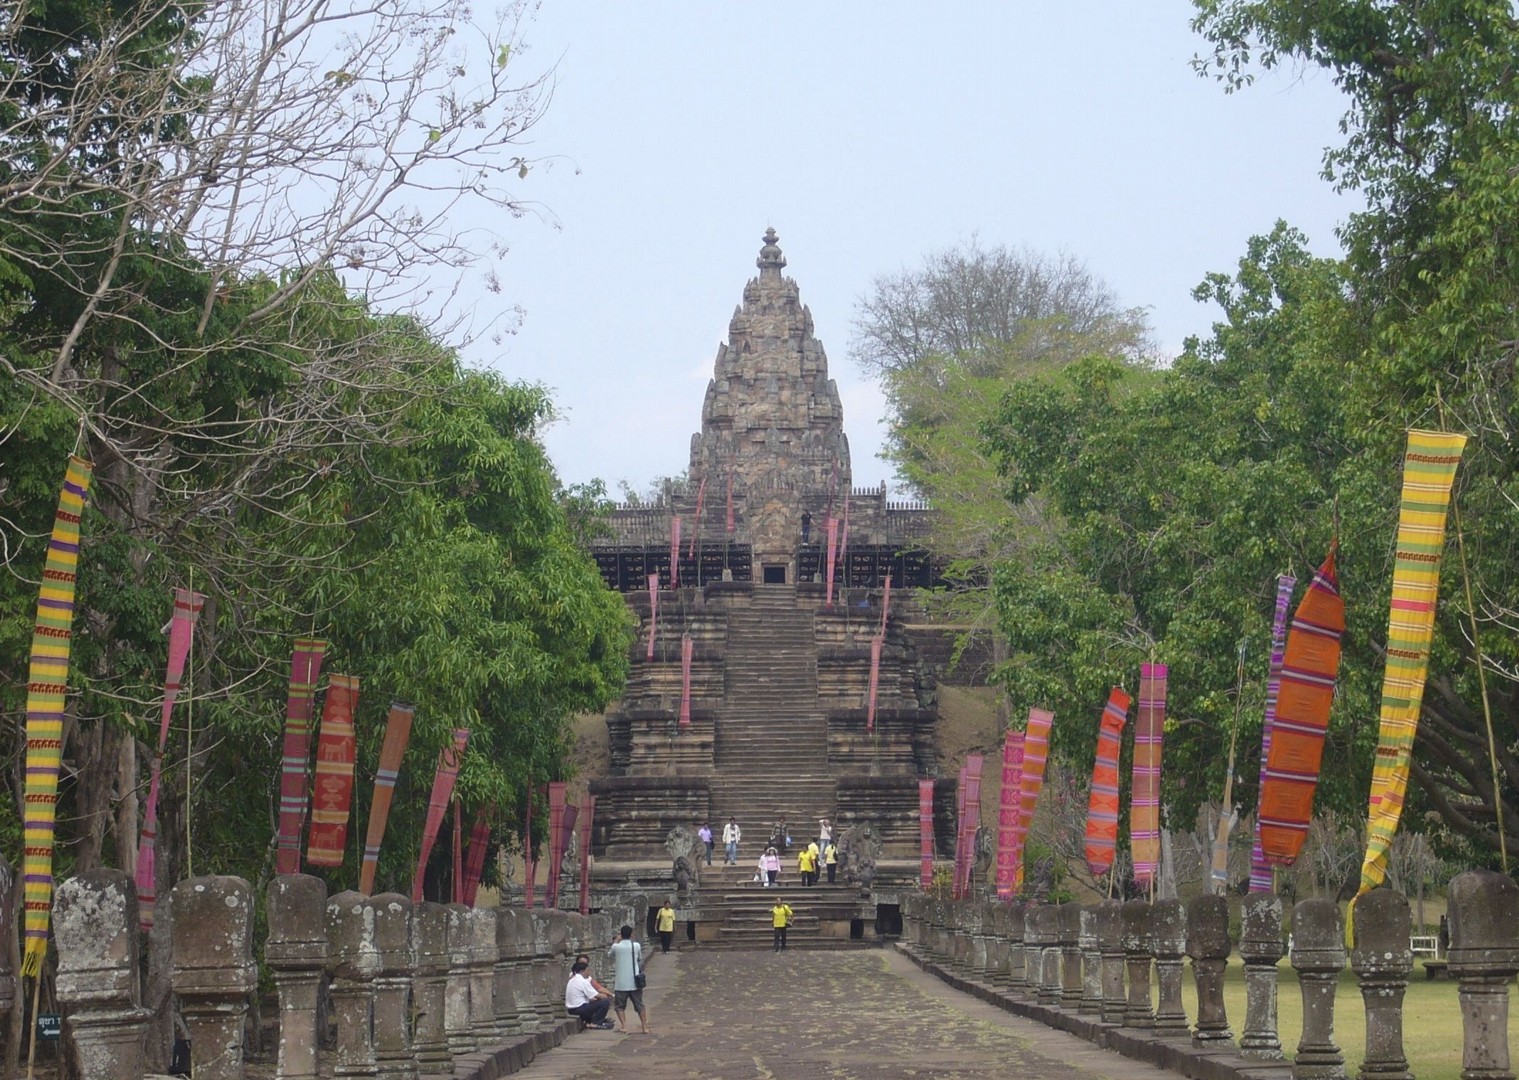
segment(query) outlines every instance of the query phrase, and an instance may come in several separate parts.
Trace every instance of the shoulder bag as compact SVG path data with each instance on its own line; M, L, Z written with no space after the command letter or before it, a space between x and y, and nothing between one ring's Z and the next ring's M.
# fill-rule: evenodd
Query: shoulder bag
M636 989L641 990L645 988L647 983L646 976L641 967L641 950L635 942L633 955L635 967L635 985Z

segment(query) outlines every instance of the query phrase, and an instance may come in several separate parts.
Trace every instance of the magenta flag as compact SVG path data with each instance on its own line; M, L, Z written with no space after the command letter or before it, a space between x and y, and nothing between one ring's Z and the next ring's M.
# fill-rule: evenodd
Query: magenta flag
M1018 828L1021 806L1022 771L1024 756L1024 734L1009 727L1004 741L999 810L996 886L999 900L1010 901L1014 894L1021 847Z
M837 518L829 517L827 523L826 581L825 598L825 605L831 607L833 602L834 579L837 553L838 527L839 524Z
M679 560L680 550L680 542L682 527L681 519L678 515L671 518L670 561L670 581L672 590L678 587Z
M682 635L682 685L680 709L678 722L680 727L688 729L691 725L691 685L694 644L691 635L687 633Z
M1258 795L1266 789L1267 767L1276 719L1282 679L1289 607L1296 580L1292 575L1283 574L1278 577L1276 602L1272 632L1272 646L1268 674L1259 775ZM1259 805L1258 801L1253 830L1249 892L1272 892L1274 888L1274 870L1266 860L1262 849Z
M883 642L882 636L878 634L871 640L871 664L870 671L866 729L867 733L874 732Z
M920 863L920 886L925 892L932 887L934 862L934 828L933 817L934 783L933 779L919 780Z
M702 526L706 480L705 475L699 483L695 511L695 519L688 545L688 558L694 559L697 540L701 532Z
M882 604L881 622L880 631L883 636L886 633L890 604L892 577L890 573L885 576Z
M469 728L454 728L451 744L440 751L426 817L421 847L412 885L412 903L420 903L423 898L423 886L426 867L449 805L470 734ZM456 822L456 831L463 826Z
M596 800L593 795L587 794L584 798L581 820L580 873L580 886L579 909L581 915L589 915L590 881L590 867L593 818Z
M156 840L157 808L160 794L162 762L166 747L172 710L181 688L181 683L193 637L194 628L204 603L204 596L187 589L175 589L173 593L173 609L169 626L168 654L157 750L151 764L151 780L141 826L135 869L135 881L138 894L140 927L145 933L153 926L156 895Z
M563 782L550 782L548 786L549 805L550 857L545 886L546 892L546 906L551 909L556 908L558 899L559 869L563 853L563 837L562 832L565 813L565 804L567 784Z
M646 656L647 661L652 661L654 657L657 622L659 583L659 576L657 572L649 574L647 579L650 605L650 617Z

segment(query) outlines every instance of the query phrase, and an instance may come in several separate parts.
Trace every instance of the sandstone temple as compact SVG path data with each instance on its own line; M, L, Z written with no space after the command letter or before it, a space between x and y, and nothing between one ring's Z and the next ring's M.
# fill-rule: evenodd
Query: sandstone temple
M623 505L612 516L613 534L594 550L606 583L623 593L641 625L625 697L609 712L610 776L593 783L598 887L640 863L669 865L670 830L709 820L717 831L732 816L745 831L739 871L726 871L734 883L745 882L775 823L785 818L796 838L814 836L820 816L835 821L836 834L856 829L876 894L916 879L919 848L919 780L937 774L935 684L952 645L952 630L929 622L919 597L937 582L937 567L921 544L931 513L923 504L888 501L885 487L855 490L840 398L812 322L771 229L717 353L683 485L669 487L654 505ZM872 641L885 628L873 730L866 730ZM941 843L949 842L953 781L935 796ZM690 638L689 726L678 723L684 686L683 642ZM839 547L831 590L827 581L828 520L834 520ZM889 611L882 623L887 577L891 580Z

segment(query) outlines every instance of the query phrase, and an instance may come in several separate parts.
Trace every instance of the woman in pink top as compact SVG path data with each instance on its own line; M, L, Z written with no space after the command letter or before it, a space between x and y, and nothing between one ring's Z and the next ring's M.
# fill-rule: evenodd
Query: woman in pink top
M762 863L766 873L766 886L776 885L781 863L776 847L771 846L767 848L762 859Z

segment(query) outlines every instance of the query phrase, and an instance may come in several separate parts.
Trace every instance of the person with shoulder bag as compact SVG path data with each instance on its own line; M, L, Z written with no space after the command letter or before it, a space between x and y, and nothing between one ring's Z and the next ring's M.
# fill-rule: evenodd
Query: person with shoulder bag
M632 939L634 931L630 925L623 925L620 929L620 938L613 943L609 951L614 973L613 981L614 1007L619 1031L628 1032L625 1016L625 1006L630 999L641 1022L643 1034L651 1033L646 1009L643 1000L643 990L647 982L642 967L642 946Z

